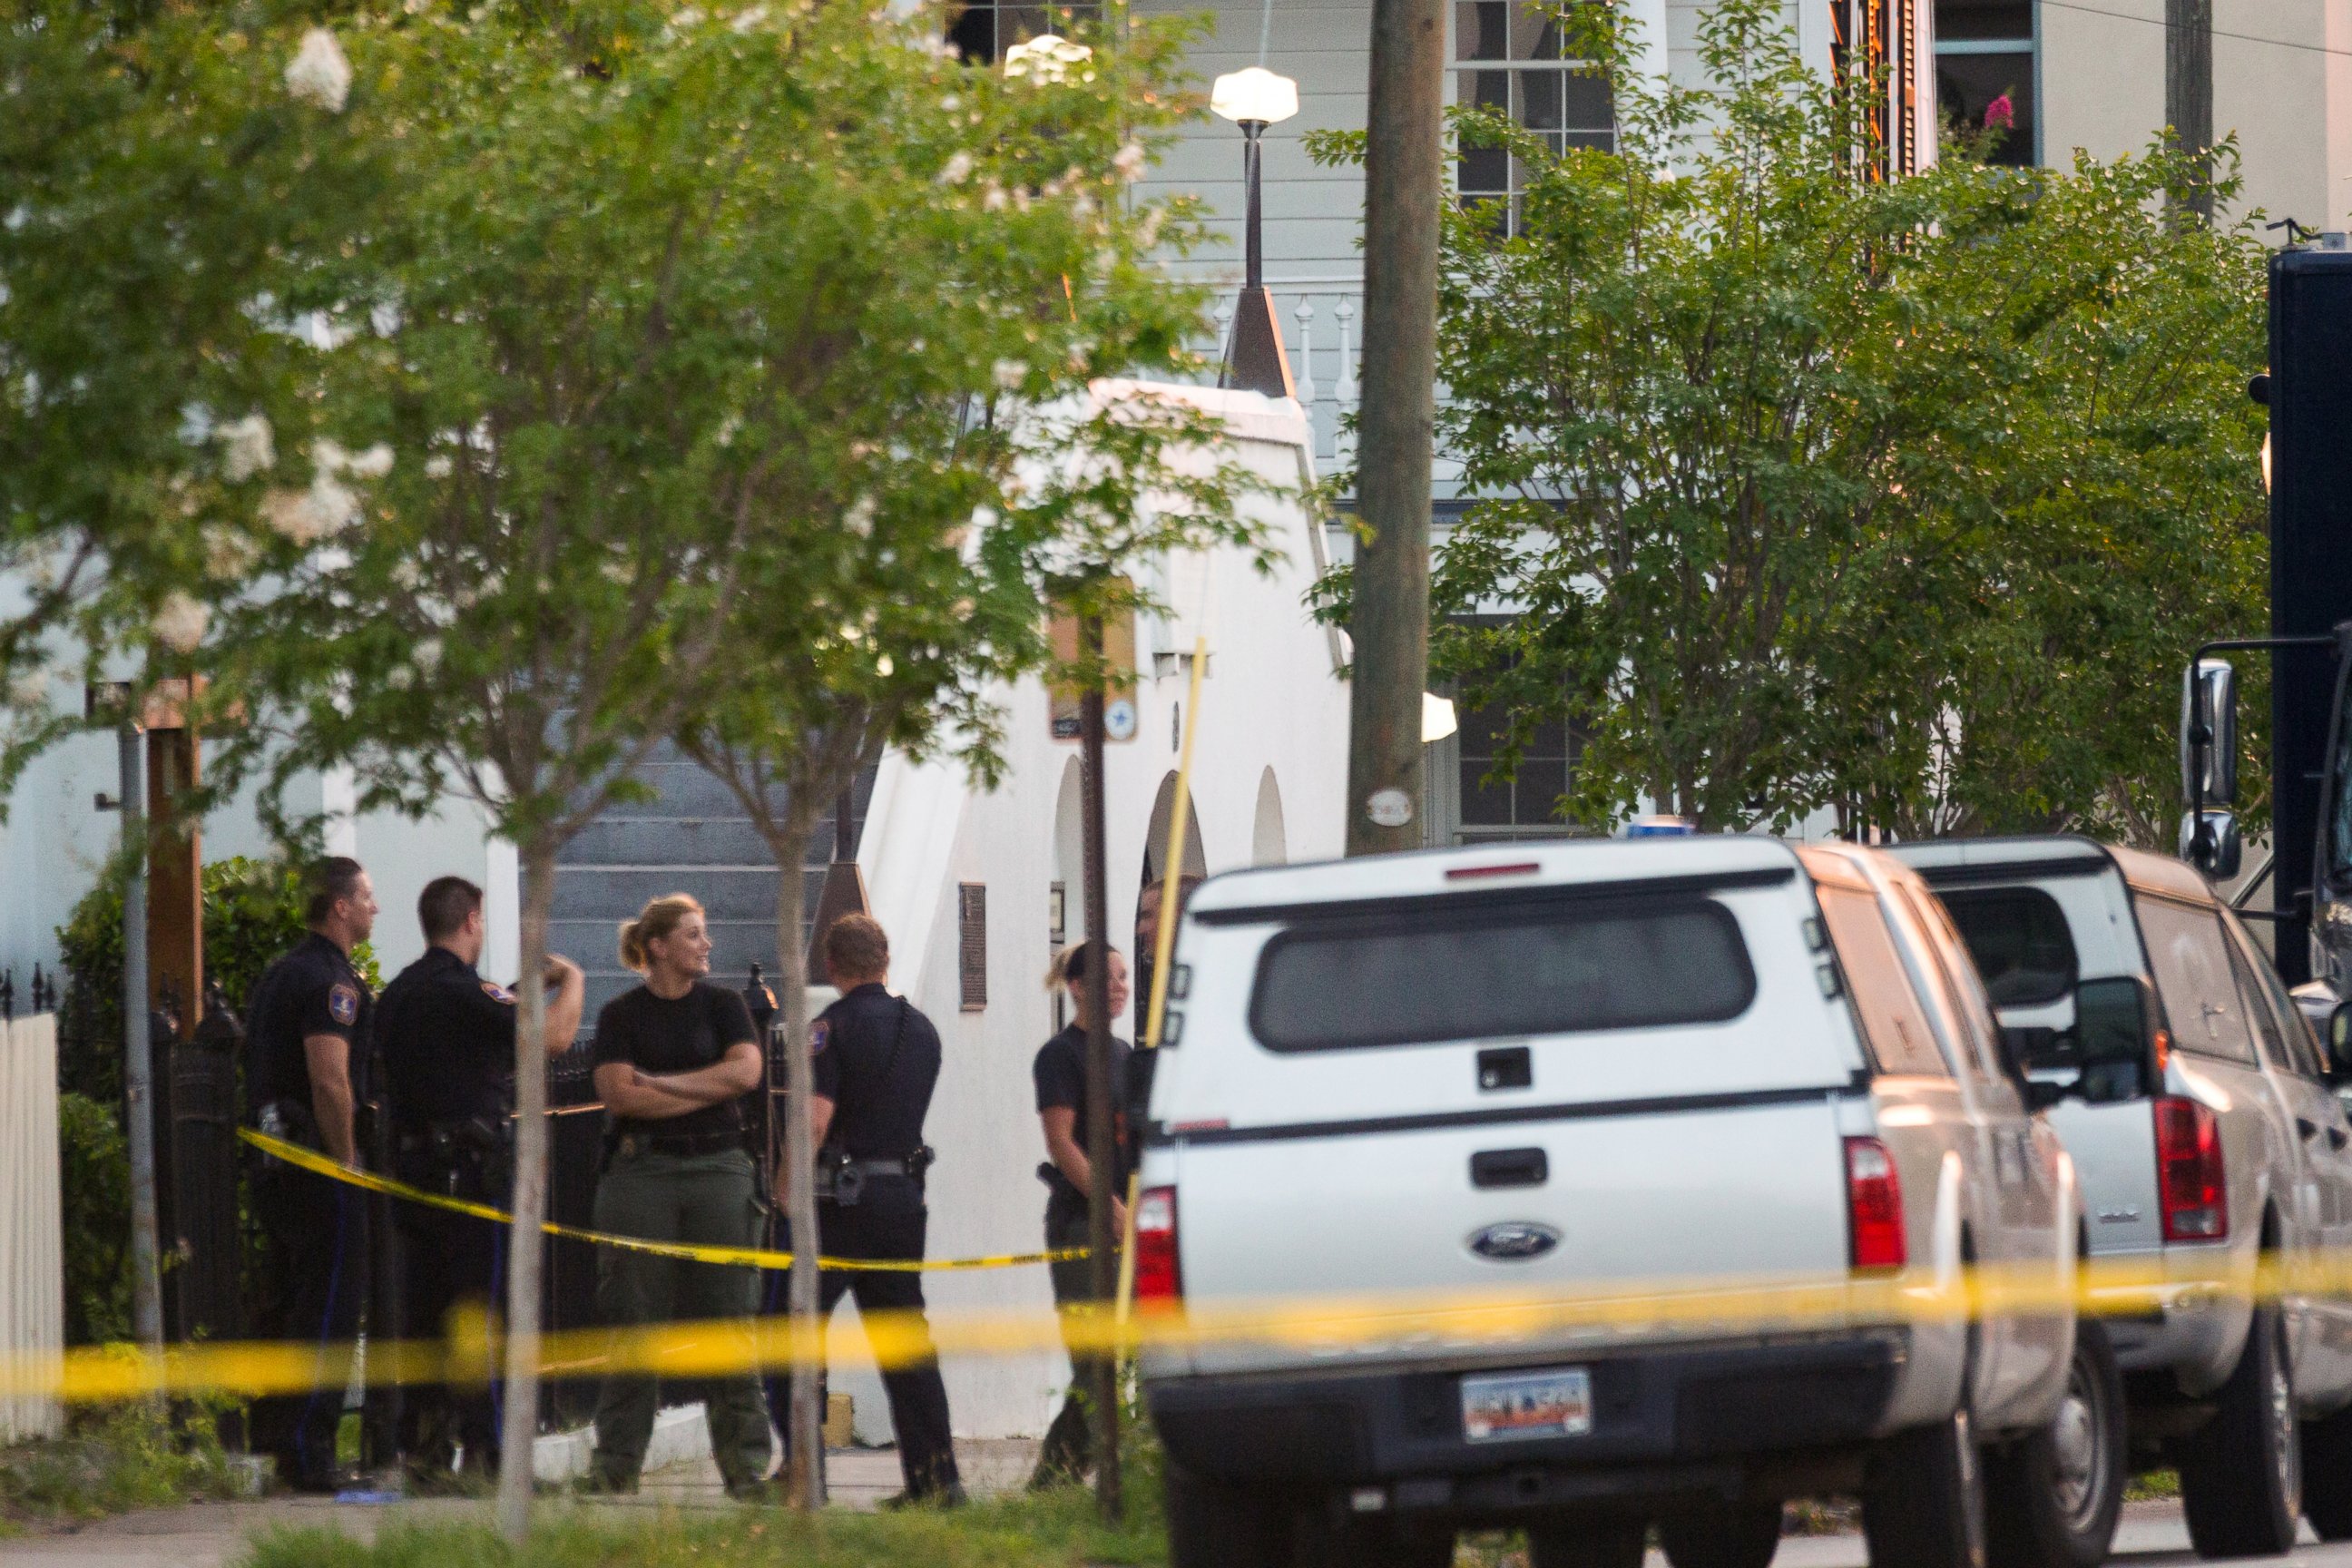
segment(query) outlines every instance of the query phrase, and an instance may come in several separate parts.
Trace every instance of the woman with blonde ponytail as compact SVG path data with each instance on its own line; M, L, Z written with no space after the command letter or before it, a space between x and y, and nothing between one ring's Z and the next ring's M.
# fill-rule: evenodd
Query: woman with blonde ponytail
M746 1247L759 1245L756 1181L740 1100L763 1081L762 1051L742 996L708 982L712 944L703 907L688 894L676 893L654 899L618 931L621 962L646 980L603 1007L594 1037L594 1082L609 1118L608 1153L593 1206L597 1229L650 1239ZM740 1319L749 1350L757 1278L750 1268L675 1260L608 1247L598 1251L598 1304L606 1323L617 1329L667 1321ZM715 1458L730 1495L758 1496L771 1456L768 1423L759 1384L749 1371L705 1381L701 1387ZM635 1492L657 1409L657 1390L651 1377L610 1375L600 1394L590 1484L597 1490Z

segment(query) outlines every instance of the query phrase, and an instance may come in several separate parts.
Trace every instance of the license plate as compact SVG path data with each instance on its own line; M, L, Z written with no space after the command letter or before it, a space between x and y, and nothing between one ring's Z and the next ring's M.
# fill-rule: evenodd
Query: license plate
M1567 1368L1538 1373L1465 1377L1460 1384L1465 1433L1472 1443L1588 1435L1591 1429L1591 1377L1586 1368Z

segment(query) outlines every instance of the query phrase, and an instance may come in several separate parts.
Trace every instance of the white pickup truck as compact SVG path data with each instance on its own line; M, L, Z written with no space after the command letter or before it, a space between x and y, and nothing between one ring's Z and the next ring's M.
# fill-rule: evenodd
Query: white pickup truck
M2298 1285L2294 1267L2352 1244L2352 1130L2330 1082L2347 1075L2327 1061L2259 946L2198 872L2181 862L2077 837L2053 836L1921 843L1895 851L1935 886L1959 926L2006 1025L2041 1036L2023 1054L2031 1076L2081 1078L2082 1090L2049 1118L2080 1167L2094 1258L2161 1280L2158 1302L2109 1321L2126 1387L2135 1463L2178 1466L2192 1543L2206 1557L2271 1555L2292 1550L2300 1512L2330 1542L2352 1537L2352 1298ZM2255 1304L2257 1266L2267 1260L2289 1274L2284 1299ZM2116 989L2149 999L2116 1008Z
M1859 1491L1874 1563L1927 1568L1984 1562L2085 1564L2105 1556L2122 1489L2120 1394L2104 1333L2070 1305L2083 1227L2071 1164L2032 1106L2049 1097L2011 1069L1966 950L1916 874L1872 850L1717 837L1492 847L1242 872L1205 883L1185 914L1137 1206L1138 1306L1207 1318L1271 1302L1385 1302L1402 1311L1443 1299L1578 1300L1633 1285L1672 1293L1826 1281L1828 1310L1783 1321L1727 1305L1724 1318L1541 1327L1502 1336L1430 1331L1426 1321L1155 1349L1141 1364L1148 1404L1167 1451L1167 1505L1176 1568L1443 1564L1462 1527L1525 1527L1538 1568L1632 1568L1653 1522L1677 1568L1761 1568L1774 1554L1784 1498ZM2053 1287L2032 1312L1969 1320L1954 1288L1972 1262Z

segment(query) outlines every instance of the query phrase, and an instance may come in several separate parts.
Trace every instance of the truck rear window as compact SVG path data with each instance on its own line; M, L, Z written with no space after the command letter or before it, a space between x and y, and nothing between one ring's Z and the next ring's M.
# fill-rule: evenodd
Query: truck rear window
M1250 1008L1256 1039L1276 1052L1297 1052L1697 1024L1729 1020L1746 1010L1755 996L1756 978L1736 920L1718 904L1695 899L1588 908L1535 903L1501 905L1492 911L1421 921L1402 916L1296 927L1271 939L1261 955Z
M1958 929L1995 1006L2032 1006L2056 1002L2071 994L2077 978L2077 957L2065 915L2053 896L2039 888L2016 887L1966 889L1939 889L1938 895Z

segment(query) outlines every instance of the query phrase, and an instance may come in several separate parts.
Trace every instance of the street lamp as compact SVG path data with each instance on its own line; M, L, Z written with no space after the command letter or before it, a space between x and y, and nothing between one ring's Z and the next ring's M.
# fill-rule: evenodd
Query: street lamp
M1213 87L1212 111L1239 124L1244 134L1245 226L1245 279L1219 384L1276 397L1293 397L1295 389L1270 294L1265 287L1262 233L1261 138L1267 126L1295 117L1298 108L1297 81L1255 66L1218 77Z

